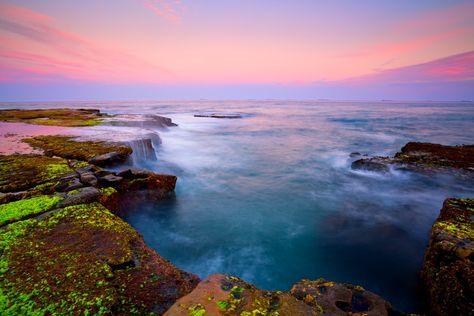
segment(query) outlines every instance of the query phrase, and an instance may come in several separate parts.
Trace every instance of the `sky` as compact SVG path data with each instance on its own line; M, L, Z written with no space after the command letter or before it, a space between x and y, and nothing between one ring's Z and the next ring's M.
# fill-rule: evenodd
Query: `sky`
M360 1L268 0L50 0L28 0L8 1L0 0L0 101L18 101L164 99L240 99L255 98L273 99L383 99L406 100L474 100L474 1L401 0L397 1L373 0Z

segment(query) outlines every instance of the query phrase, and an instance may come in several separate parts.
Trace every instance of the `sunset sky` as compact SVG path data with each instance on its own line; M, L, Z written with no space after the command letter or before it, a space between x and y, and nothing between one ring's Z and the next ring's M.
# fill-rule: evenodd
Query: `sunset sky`
M324 1L302 0L298 1L256 0L215 1L205 0L158 0L0 1L0 100L177 99L204 98L253 98L418 99L449 100L474 99L474 1Z

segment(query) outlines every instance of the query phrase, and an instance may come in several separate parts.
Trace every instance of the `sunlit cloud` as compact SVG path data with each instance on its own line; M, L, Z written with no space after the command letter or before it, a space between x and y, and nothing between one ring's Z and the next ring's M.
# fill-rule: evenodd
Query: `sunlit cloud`
M138 0L148 9L156 15L158 16L175 22L180 20L180 12L182 5L180 0Z
M68 78L80 80L95 81L114 83L129 82L158 83L165 78L171 78L170 73L163 68L143 61L136 57L101 45L73 33L64 31L57 27L53 18L28 9L12 5L2 4L0 10L6 13L0 16L0 39L3 44L0 48L0 63L2 68L15 69L22 74L31 73L33 78L41 74L48 75L47 80L51 80L56 74L60 78ZM41 48L32 53L20 43L25 39L33 42ZM19 76L12 76L12 80L17 80ZM3 74L2 80L8 80Z
M364 76L344 80L340 81L344 83L357 84L384 83L388 84L393 83L401 83L405 84L416 83L433 83L470 81L474 80L474 51L468 52L447 57L424 63L397 68L380 71L376 73Z

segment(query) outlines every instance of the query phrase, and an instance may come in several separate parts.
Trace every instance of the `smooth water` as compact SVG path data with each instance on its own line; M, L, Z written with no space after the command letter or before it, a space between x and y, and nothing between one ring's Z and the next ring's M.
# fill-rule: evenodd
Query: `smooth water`
M392 155L408 141L425 141L450 145L474 142L474 108L472 103L317 102L313 101L225 101L106 103L81 103L76 106L100 108L109 113L149 113L169 116L180 125L159 133L163 143L156 147L157 161L140 161L139 166L178 175L175 199L155 204L139 205L125 215L125 219L143 235L148 244L179 267L203 277L218 272L239 276L262 288L285 290L302 278L316 279L322 277L335 281L359 284L391 301L397 308L407 311L418 311L420 307L416 290L417 278L431 226L438 214L444 198L454 196L474 196L474 182L444 174L430 176L406 172L398 172L387 175L351 171L349 153L356 152L372 155ZM194 118L193 114L209 111L243 114L243 119ZM37 107L53 106L49 103L33 105ZM71 104L54 104L54 106L71 106Z

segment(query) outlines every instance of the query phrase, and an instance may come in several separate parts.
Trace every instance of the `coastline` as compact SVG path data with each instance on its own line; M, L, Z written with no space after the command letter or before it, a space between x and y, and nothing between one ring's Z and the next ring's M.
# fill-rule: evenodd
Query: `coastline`
M136 308L140 311L163 313L171 307L170 315L183 314L201 315L212 306L215 310L231 314L244 312L277 315L279 308L284 308L282 314L322 314L336 308L332 313L365 312L375 315L395 313L389 303L360 287L341 284L323 280L303 282L294 286L294 291L273 293L260 290L240 279L227 276L213 276L197 285L198 278L174 267L145 245L139 234L119 218L109 213L119 211L119 205L126 206L137 198L160 200L173 193L176 178L147 172L131 170L118 173L105 170L99 167L123 163L132 153L131 148L123 144L111 144L95 141L85 141L51 136L34 139L28 142L43 151L55 161L43 161L43 156L6 156L22 163L31 158L34 165L46 167L46 171L35 169L27 173L29 184L21 186L21 178L18 187L7 188L8 192L17 192L1 197L7 208L14 209L18 202L31 200L39 196L53 196L54 200L39 209L35 206L27 214L8 218L4 224L9 243L2 252L2 256L15 254L15 243L23 239L31 244L27 231L32 230L37 233L39 242L55 242L47 238L57 233L66 234L64 227L83 225L80 213L86 214L87 222L93 222L90 228L92 236L102 231L109 238L121 238L125 235L130 244L139 244L138 248L144 258L150 256L154 259L142 266L143 260L136 260L136 245L129 249L125 246L119 250L122 254L113 253L111 257L102 258L102 252L97 252L94 260L105 261L112 270L130 274L123 277L126 297L135 302L122 305L116 303L125 297L118 294L116 300L96 305L97 299L75 301L70 312L89 310L97 313ZM37 306L29 304L36 300L30 295L27 300L31 309L43 308L47 311L64 307L55 305L51 306L44 301ZM10 298L17 294L7 294L7 308L23 308L26 303ZM148 274L145 281L142 274L136 275L136 269L146 269L146 273L158 274L157 279ZM103 216L109 219L110 226L104 228L96 223ZM149 296L154 289L158 296L167 291L175 293L167 298ZM49 286L40 286L38 290L45 299ZM99 249L113 248L109 240L100 240L105 243ZM20 257L18 259L21 266L32 257ZM59 272L62 283L67 274L66 270ZM72 248L73 255L87 250ZM164 272L156 266L167 265ZM31 181L33 176L42 176L36 181ZM80 234L70 238L76 239L84 237ZM106 280L96 280L95 285L100 281L109 282L106 274ZM13 162L9 161L2 166L11 166ZM15 287L10 283L2 289ZM208 282L214 285L202 289ZM8 264L7 269L4 273L11 273ZM16 282L13 275L9 282ZM40 252L30 256L42 256ZM107 290L99 295L109 294ZM41 119L40 123L49 123ZM227 284L224 290L221 284ZM34 118L36 124L39 118Z

